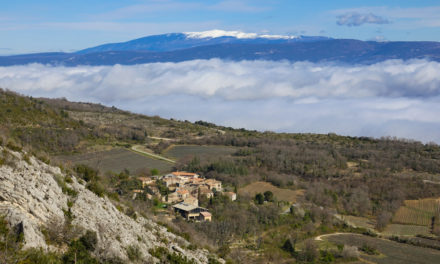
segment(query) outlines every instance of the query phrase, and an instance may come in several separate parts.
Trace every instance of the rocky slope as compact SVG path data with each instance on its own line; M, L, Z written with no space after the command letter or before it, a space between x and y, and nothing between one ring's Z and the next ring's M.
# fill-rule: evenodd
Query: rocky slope
M62 247L47 243L47 230L54 229L62 233L67 220L70 219L71 225L75 227L75 232L83 233L87 230L96 231L98 240L94 254L101 259L119 258L128 261L127 249L136 247L141 251L143 261L147 263L159 261L149 254L149 250L158 247L165 247L171 252L175 252L190 259L194 259L196 263L207 263L209 254L206 250L188 250L189 242L167 231L165 227L159 225L150 220L140 216L134 219L119 211L108 198L100 198L86 188L73 177L66 175L57 167L50 166L32 157L0 147L1 156L4 162L0 167L0 212L12 226L19 226L24 232L24 248L39 247L48 250L54 250L63 251Z

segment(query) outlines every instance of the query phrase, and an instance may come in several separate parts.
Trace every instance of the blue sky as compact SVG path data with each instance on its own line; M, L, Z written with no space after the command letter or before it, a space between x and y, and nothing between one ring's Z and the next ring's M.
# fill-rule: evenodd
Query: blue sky
M322 35L338 38L353 38L365 40L421 40L440 41L440 4L438 0L363 1L349 0L316 1L290 0L261 1L229 0L206 1L190 0L186 1L168 0L133 0L129 1L99 0L52 1L48 0L31 1L27 0L3 1L0 13L0 54L13 54L29 52L56 51L72 51L109 42L118 42L149 35L173 32L200 31L218 29L260 33L304 35Z

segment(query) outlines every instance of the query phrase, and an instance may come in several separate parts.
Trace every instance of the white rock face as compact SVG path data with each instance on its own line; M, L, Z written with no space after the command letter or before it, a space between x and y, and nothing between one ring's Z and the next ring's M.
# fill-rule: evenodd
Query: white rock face
M0 214L5 215L8 222L13 226L22 223L24 232L24 248L37 247L51 250L55 248L47 245L41 230L49 224L55 221L64 221L64 210L68 210L67 201L73 201L71 211L74 217L72 224L87 230L95 231L99 239L94 253L98 256L107 258L118 257L128 261L126 249L131 246L137 246L143 254L143 260L147 263L158 262L148 252L150 248L159 246L166 247L171 252L177 252L199 263L207 263L209 253L205 250L189 250L185 249L189 244L186 240L167 231L166 228L140 216L135 220L120 212L108 198L100 198L80 184L73 176L73 183L67 185L79 193L76 197L71 197L63 193L61 188L53 177L65 177L59 168L46 165L31 156L29 164L23 160L20 153L11 152L17 159L15 169L8 166L0 166Z

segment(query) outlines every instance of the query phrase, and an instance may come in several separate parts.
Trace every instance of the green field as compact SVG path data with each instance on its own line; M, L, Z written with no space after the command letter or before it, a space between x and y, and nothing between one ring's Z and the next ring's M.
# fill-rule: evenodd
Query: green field
M333 235L323 238L326 240L336 244L342 244L353 245L359 247L361 247L366 244L372 246L382 254L377 256L371 255L361 254L361 258L374 263L383 264L417 264L440 263L440 251L432 249L412 246L411 245L399 243L383 239L375 238L367 236L355 234L340 234L338 235Z
M210 146L188 145L176 145L165 151L164 156L177 160L187 156L197 156L202 160L206 160L212 158L216 158L233 154L237 149L233 147L221 146Z
M167 172L171 170L172 164L167 162L147 157L129 150L121 148L116 148L112 150L83 154L64 156L58 156L57 159L66 162L70 162L74 164L85 164L100 170L102 172L111 171L116 172L120 172L125 169L127 169L132 173L144 168L149 169L155 168L162 172Z

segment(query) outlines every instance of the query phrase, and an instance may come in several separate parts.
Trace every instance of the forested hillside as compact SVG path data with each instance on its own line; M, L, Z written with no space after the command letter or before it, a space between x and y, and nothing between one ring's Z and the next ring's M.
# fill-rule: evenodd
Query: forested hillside
M105 106L87 103L73 103L63 99L49 99L25 97L8 91L0 91L0 136L2 145L15 150L21 149L60 166L85 181L88 189L127 206L126 214L131 215L138 211L165 225L172 231L185 237L195 245L208 248L231 262L281 263L290 261L305 262L345 262L357 259L359 255L380 251L372 245L360 246L353 250L338 243L326 249L315 238L323 234L338 232L360 233L392 239L402 243L440 249L439 216L434 209L440 194L440 147L435 143L425 144L407 139L352 137L329 134L295 134L252 131L219 126L205 121L191 122L140 115ZM89 168L76 162L98 155L126 155L124 151L134 156L132 146L139 146L157 156L175 160L167 163L168 168L193 172L222 181L226 190L238 193L240 197L234 202L219 194L209 199L200 198L200 205L207 208L213 213L213 222L190 223L178 218L171 220L160 215L166 214L159 200L132 199L132 191L141 187L136 177L168 172L165 165L160 171L145 162L145 169L116 171L104 166L109 161L99 160ZM243 191L245 186L264 186L273 185L268 192L246 195ZM404 218L419 207L424 210L424 222ZM399 225L424 232L409 235L392 231ZM291 191L295 198L282 200L278 190ZM112 165L123 161L115 156L111 161ZM167 188L160 184L160 191L167 195ZM351 224L354 218L367 224ZM175 147L189 145L193 147L179 150ZM424 235L415 242L415 236ZM211 146L204 149L196 146ZM411 201L426 198L430 200ZM429 203L430 208L422 208Z

